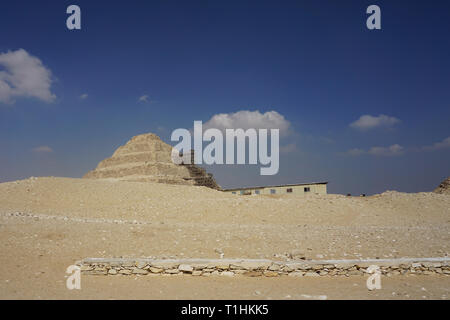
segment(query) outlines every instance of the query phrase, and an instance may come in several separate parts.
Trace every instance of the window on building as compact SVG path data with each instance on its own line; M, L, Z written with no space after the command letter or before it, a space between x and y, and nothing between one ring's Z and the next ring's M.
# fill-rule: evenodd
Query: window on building
M260 190L255 190L255 194L260 194Z
M233 191L232 194L236 194L237 193Z
M291 188L287 188L286 192L287 190L287 193L292 193L293 191L293 189Z
M274 189L270 189L270 194L275 194L276 192L276 190Z
M242 195L244 195L245 191L244 193L244 190L241 190L240 193Z
M304 187L304 192L310 192L310 187Z

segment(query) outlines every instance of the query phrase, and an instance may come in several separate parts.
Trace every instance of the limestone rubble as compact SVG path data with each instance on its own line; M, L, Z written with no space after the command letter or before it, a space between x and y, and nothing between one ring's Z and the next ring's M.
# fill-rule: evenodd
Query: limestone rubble
M83 274L88 275L110 275L123 274L127 275L134 274L145 275L149 274L160 275L181 275L179 274L202 276L218 275L227 276L241 275L251 277L263 276L268 277L289 276L293 277L310 276L353 276L376 273L388 276L416 274L414 275L450 275L450 258L415 258L393 259L349 260L330 260L296 261L283 262L264 259L173 259L161 260L155 259L89 258L76 262ZM374 271L369 269L375 267Z

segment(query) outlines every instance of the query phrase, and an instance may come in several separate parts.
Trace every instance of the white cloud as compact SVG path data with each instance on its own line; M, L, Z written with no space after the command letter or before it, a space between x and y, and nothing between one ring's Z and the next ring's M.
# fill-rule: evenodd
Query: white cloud
M291 143L280 147L279 149L281 153L292 153L297 151L297 145L295 143Z
M83 93L85 94L80 95L80 99L84 100L84 99L88 98L88 94L87 93Z
M143 96L139 97L138 101L141 102L149 102L149 96L147 95L141 95Z
M204 130L211 128L216 128L220 130L231 129L242 129L246 130L250 128L259 129L280 129L280 136L289 134L290 122L285 119L284 116L275 111L269 111L263 114L259 110L253 111L242 110L234 113L227 113L217 114L213 116L205 123L203 125Z
M368 153L372 155L379 156L397 156L403 154L405 148L397 144L395 144L388 147L373 147L369 149Z
M404 147L401 146L397 144L395 144L388 147L372 147L367 151L363 149L357 148L351 149L344 153L343 154L351 156L359 156L365 154L367 154L377 156L398 156L403 154L404 152Z
M53 149L48 146L38 146L40 147L36 147L32 149L33 152L42 153L49 153L53 152Z
M356 148L340 154L354 156L358 156L364 154L368 154L378 156L395 156L402 155L406 151L411 152L415 152L434 151L443 149L450 148L450 136L440 141L435 143L431 145L419 147L412 147L407 150L403 147L397 144L392 145L388 147L373 147L366 151L363 149Z
M15 51L9 51L5 53L0 53L0 102L9 103L14 103L14 99L20 97L33 97L46 102L53 102L57 97L51 92L52 76L51 70L45 67L39 58L33 56L23 49Z
M357 120L350 124L350 127L360 130L368 130L380 127L391 127L396 124L400 122L400 120L396 118L381 114L380 116L363 115Z
M422 147L422 150L427 151L433 151L448 148L450 148L450 137L447 137L447 138L440 142L437 142L432 145Z

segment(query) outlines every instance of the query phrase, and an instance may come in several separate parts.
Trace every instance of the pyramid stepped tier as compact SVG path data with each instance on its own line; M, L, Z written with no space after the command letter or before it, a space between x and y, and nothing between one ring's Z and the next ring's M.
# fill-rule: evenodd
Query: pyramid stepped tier
M88 172L83 178L97 179L112 178L129 181L153 182L190 185L205 186L215 189L220 189L213 177L203 169L192 164L180 165L174 164L171 159L172 147L164 142L155 134L150 133L139 135L134 137L123 146L118 148L111 157L100 162L95 170Z
M449 177L440 184L434 191L435 193L446 194L450 194L450 177Z

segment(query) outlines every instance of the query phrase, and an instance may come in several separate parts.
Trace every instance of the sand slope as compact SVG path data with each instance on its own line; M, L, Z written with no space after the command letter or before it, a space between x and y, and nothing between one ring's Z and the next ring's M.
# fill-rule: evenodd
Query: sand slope
M448 255L450 242L450 195L431 193L410 194L389 192L369 197L347 197L339 195L277 196L243 196L228 194L204 187L169 185L154 183L62 178L30 178L30 179L0 184L0 253L2 260L0 267L0 289L7 293L28 292L31 282L41 297L46 297L44 288L51 282L65 290L64 273L67 266L80 259L94 257L218 258L221 252L227 258L255 258L288 259L290 252L308 259L435 257Z
M128 228L136 224L131 234L142 234L143 238L150 237L159 245L145 252L149 255L164 251L198 257L199 253L188 253L188 247L200 248L211 256L216 248L226 250L225 254L230 257L243 255L257 257L282 253L296 248L304 250L306 254L317 246L317 254L326 255L335 251L334 256L346 254L352 256L356 253L373 258L373 254L383 255L378 249L384 248L389 253L396 249L399 255L421 254L425 256L436 256L447 251L449 243L448 234L450 223L450 197L444 194L426 193L411 194L388 192L370 197L348 197L339 195L277 196L245 196L231 195L204 187L182 186L153 183L61 178L34 178L25 180L0 184L0 213L4 214L17 212L41 217L47 222L61 223L55 218L60 217L79 224L106 224L110 228L119 228L124 224ZM118 241L123 230L114 234L111 229L110 239ZM24 219L24 223L32 223L32 219ZM411 252L412 247L420 251Z

